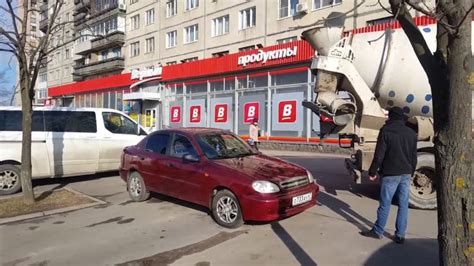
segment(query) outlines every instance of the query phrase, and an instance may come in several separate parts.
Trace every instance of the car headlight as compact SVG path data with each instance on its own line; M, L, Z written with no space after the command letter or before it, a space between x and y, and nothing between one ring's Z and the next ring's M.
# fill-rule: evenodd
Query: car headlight
M256 192L263 193L273 193L278 192L280 191L279 187L275 184L271 182L267 181L255 181L252 183L252 187Z
M311 173L307 170L307 174L309 181L309 183L316 183L314 178Z

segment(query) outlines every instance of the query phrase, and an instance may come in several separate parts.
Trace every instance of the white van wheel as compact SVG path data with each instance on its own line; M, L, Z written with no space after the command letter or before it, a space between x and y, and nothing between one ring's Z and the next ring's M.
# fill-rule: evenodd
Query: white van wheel
M7 164L5 165L0 165L0 195L6 195L13 194L17 192L21 189L21 182L20 175L21 171L18 167L14 165Z

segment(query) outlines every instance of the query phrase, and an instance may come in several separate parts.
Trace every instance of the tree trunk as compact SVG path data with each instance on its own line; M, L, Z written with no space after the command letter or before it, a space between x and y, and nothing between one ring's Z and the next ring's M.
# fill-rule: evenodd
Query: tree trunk
M441 1L441 5L446 5L444 10L448 10L447 19L451 25L460 25L456 32L448 33L447 50L442 47L437 47L440 52L447 53L446 60L447 71L449 78L449 84L445 91L437 94L445 94L444 98L436 98L433 90L433 101L438 109L434 116L436 137L435 141L436 171L439 177L437 189L438 201L438 233L440 265L472 265L474 258L474 253L472 245L473 239L471 220L473 216L472 203L472 188L473 183L472 170L472 161L473 157L471 134L472 119L471 108L472 103L471 98L472 91L468 80L471 73L472 52L471 47L471 15L466 13L472 5L471 0L461 0L459 1ZM443 37L438 30L438 45L444 45ZM456 12L446 7L455 5ZM442 115L447 119L438 119Z
M35 200L34 194L32 186L32 170L31 159L32 137L32 97L30 87L30 78L25 70L25 67L19 64L20 78L21 101L22 103L22 141L21 182L24 199L25 203L33 204Z

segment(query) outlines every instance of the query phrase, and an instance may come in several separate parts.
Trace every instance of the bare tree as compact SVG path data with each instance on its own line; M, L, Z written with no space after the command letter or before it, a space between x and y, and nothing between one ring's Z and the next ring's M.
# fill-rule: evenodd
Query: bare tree
M435 7L431 8L422 1L408 0L390 0L390 11L399 22L411 43L414 51L427 75L432 90L435 137L435 160L437 176L438 230L440 265L472 265L474 253L472 245L473 241L473 211L472 207L473 195L471 190L473 185L472 164L473 157L471 134L471 100L472 86L474 77L472 72L471 25L473 4L472 0L438 0ZM412 8L437 20L437 45L436 52L432 53L409 12Z
M35 85L40 69L46 65L48 55L66 45L75 41L78 37L73 38L62 34L65 28L73 22L66 21L62 23L60 19L60 11L64 4L64 0L58 0L52 1L47 11L49 15L46 28L42 36L36 36L29 33L28 28L31 12L41 12L41 10L37 9L35 0L25 0L18 6L14 6L15 1L11 0L7 0L0 5L0 10L7 14L1 21L8 21L7 26L0 24L0 52L7 52L12 54L16 58L18 66L18 87L21 95L22 115L22 145L21 168L21 182L25 202L34 203L35 199L32 188L31 143L32 107L35 95Z

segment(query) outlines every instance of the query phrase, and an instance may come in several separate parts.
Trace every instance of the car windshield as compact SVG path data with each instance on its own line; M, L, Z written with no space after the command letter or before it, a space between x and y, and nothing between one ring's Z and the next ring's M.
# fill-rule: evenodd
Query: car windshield
M231 134L224 134L214 133L212 134L206 134L198 135L197 139L199 144L205 155L209 159L217 159L234 158L246 156L253 155L257 154L252 148L243 141L237 137Z

